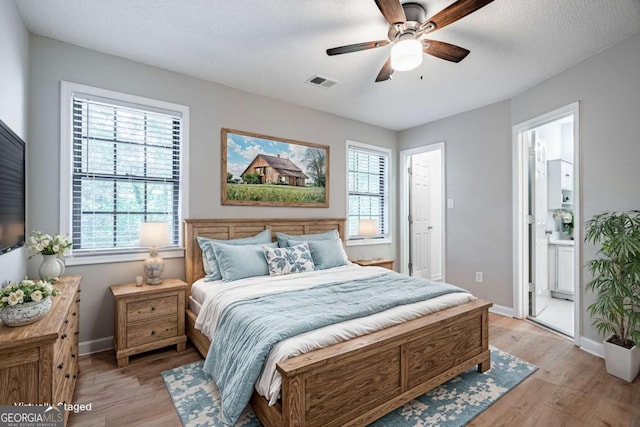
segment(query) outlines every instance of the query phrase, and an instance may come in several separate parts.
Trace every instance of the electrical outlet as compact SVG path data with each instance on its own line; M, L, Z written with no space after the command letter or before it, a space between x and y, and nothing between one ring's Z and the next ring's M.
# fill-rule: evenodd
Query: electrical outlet
M454 199L450 198L448 199L447 200L447 208L452 209L454 208Z
M483 272L481 272L477 271L476 273L475 271L475 282L478 283L483 283Z

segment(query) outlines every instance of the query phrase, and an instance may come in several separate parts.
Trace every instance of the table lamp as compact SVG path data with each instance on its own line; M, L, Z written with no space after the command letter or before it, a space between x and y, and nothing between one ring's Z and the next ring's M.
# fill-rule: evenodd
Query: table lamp
M370 238L374 236L379 236L378 225L378 221L375 219L360 219L359 222L358 235L365 238L365 239Z
M168 227L166 222L142 222L140 232L139 245L145 247L150 247L150 257L144 261L145 283L152 285L160 284L162 281L160 277L164 269L164 260L159 256L158 247L170 244L170 239Z

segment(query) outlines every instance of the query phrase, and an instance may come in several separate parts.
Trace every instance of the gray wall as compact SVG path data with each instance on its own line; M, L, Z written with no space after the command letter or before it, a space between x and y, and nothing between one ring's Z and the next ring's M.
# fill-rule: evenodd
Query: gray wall
M396 132L323 113L205 81L33 35L30 50L30 137L31 141L30 172L31 187L29 216L31 228L53 233L59 231L60 80L64 80L190 106L189 210L191 218L346 217L346 187L345 140L349 139L391 148L396 146ZM223 126L230 128L322 144L330 146L330 208L285 208L220 206L220 130ZM141 274L142 262L67 267L66 274L82 274L83 297L81 307L80 342L112 336L113 306L108 288L111 284L131 282L136 274ZM395 256L395 244L352 248L347 248L351 256L358 257L364 252L369 256ZM183 259L168 259L165 276L184 277ZM40 260L35 258L29 265L29 273L35 276ZM395 177L390 188L396 186Z
M446 209L446 281L463 287L479 297L488 299L499 305L512 307L511 246L511 157L510 103L506 101L454 116L400 132L399 138L399 151L445 141L446 175L446 197L454 199L454 209ZM485 281L481 284L474 283L475 271L483 271Z
M640 32L612 47L553 77L512 99L512 124L516 124L575 101L580 101L580 133L581 189L583 223L575 225L584 231L584 221L602 211L640 209ZM583 336L599 341L600 337L592 324L586 308L593 300L592 295L584 292L584 285L591 279L583 268L581 284L584 297L581 309ZM582 253L581 265L595 257L595 247L580 242Z
M455 199L455 208L447 210L447 280L506 307L513 307L512 266L512 147L511 126L576 101L580 101L580 128L581 192L583 223L575 225L583 229L585 220L602 211L640 209L640 136L640 33L629 38L509 100L400 132L398 149L402 150L446 140L447 196ZM586 308L594 299L583 289L589 278L584 269L581 279L582 308L582 335L598 342L601 338L593 327ZM595 247L578 242L582 250L581 264L595 256ZM484 284L473 284L473 274L476 270L485 272Z
M28 143L27 103L28 83L28 69L29 35L23 22L16 4L12 1L0 1L0 120L4 121L12 130ZM0 256L0 284L21 279L26 274L26 262L27 252L24 247Z

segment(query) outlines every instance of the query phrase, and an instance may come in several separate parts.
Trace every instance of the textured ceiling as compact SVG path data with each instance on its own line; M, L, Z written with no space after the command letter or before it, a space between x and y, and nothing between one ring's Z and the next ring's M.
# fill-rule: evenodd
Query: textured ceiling
M403 73L396 72L391 81L374 83L374 79L389 53L389 46L329 58L324 51L328 48L366 41L387 39L387 24L372 0L16 0L26 25L33 33L300 105L396 130L401 130L512 97L541 81L640 31L640 0L496 0L473 14L431 35L432 39L449 42L469 49L472 53L458 65L426 55L419 69ZM327 89L308 85L304 81L317 74L337 80L339 84ZM430 17L454 1L449 0L423 0Z

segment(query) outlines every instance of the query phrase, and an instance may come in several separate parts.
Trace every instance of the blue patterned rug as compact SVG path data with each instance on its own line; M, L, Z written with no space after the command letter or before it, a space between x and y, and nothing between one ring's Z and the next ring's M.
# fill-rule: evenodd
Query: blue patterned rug
M491 347L491 369L484 373L478 373L476 367L465 372L398 409L375 422L370 426L385 427L441 426L446 427L463 426L538 369L534 366L503 351ZM209 426L223 426L220 416L219 395L215 385L202 370L203 361L166 371L161 374L184 427ZM251 410L247 407L237 423L237 427L256 427L262 425Z

